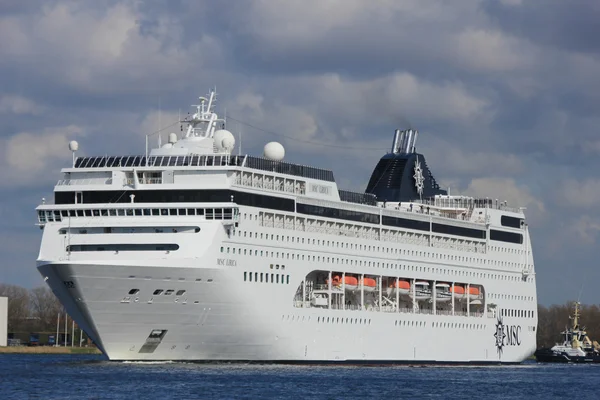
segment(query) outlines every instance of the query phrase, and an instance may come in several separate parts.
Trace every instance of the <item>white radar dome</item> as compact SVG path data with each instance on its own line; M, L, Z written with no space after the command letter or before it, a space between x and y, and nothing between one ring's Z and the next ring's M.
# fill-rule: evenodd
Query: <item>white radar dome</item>
M168 137L168 141L169 143L174 144L177 142L178 138L176 133L170 133Z
M235 145L235 140L233 136L225 136L222 141L221 144L223 148L226 152L231 153Z
M264 147L264 157L270 160L276 161L280 161L284 159L285 153L285 149L280 143L276 142L268 142Z
M219 152L230 151L232 150L235 143L235 139L232 133L227 130L223 129L215 131L213 138L216 147ZM232 146L229 148L228 146Z
M79 146L77 141L74 140L69 142L69 150L73 152L78 150L78 146Z

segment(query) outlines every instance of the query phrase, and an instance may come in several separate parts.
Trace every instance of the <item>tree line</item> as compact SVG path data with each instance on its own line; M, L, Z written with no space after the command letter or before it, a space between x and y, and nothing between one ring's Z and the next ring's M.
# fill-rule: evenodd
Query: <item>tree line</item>
M0 283L0 297L8 297L8 332L52 332L56 331L57 317L60 312L64 315L60 319L64 321L64 316L65 310L53 293L47 286L43 286L32 289L27 289L19 286Z
M29 290L19 286L0 283L0 296L8 297L8 332L55 332L58 313L63 314L60 321L64 321L65 310L53 293L46 285ZM573 301L562 305L553 305L549 307L538 305L538 312L537 347L550 347L561 340L561 332L572 323L570 319L574 310ZM581 305L581 316L580 325L585 326L589 337L600 342L600 307L596 305Z
M550 347L565 339L559 334L572 325L572 321L570 318L574 313L574 302L570 301L563 305L553 305L549 307L538 305L537 347ZM579 323L580 327L584 327L590 339L600 342L600 307L597 305L582 305L580 307L580 316Z

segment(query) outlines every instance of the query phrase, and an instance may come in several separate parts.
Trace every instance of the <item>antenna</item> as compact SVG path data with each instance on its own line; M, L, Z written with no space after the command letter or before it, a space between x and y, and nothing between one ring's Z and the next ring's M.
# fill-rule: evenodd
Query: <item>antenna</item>
M158 104L158 130L160 136L161 126L161 99L159 95Z
M239 138L239 154L241 157L242 153L242 130L239 123L238 122L238 126L239 132L238 134Z
M583 280L579 291L578 298L577 302L579 303L580 302L583 289L583 285L585 281L585 273L584 271Z

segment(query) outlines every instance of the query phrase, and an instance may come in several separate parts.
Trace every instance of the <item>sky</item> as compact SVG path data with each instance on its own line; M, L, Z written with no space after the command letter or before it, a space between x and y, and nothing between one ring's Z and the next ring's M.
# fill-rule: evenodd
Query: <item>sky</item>
M35 267L41 235L34 210L43 197L51 201L53 187L61 177L60 168L70 165L69 140L79 141L79 155L144 154L145 136L161 129L164 134L212 87L218 88L217 111L230 117L228 129L242 139L242 152L260 156L264 144L275 139L286 147L286 160L333 170L339 188L363 192L377 160L391 147L394 128L420 130L417 147L440 184L454 194L488 197L526 208L536 266L539 303L549 305L579 299L585 303L600 304L598 254L600 215L596 207L600 192L600 113L600 2L593 0L503 0L499 1L389 0L206 0L135 1L131 0L0 0L0 146L0 263L0 282L32 287L44 284Z

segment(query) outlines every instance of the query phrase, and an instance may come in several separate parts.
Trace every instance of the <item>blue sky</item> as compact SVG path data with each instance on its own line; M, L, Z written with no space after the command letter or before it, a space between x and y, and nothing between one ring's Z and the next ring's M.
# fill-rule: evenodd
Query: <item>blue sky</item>
M341 188L363 191L377 160L390 145L394 128L419 128L418 150L424 154L438 182L453 193L496 198L527 208L537 272L539 301L546 306L577 298L582 288L582 302L600 304L594 282L600 281L597 246L600 218L595 206L600 195L599 161L600 59L600 3L592 0L497 1L387 0L271 1L251 0L142 2L125 0L70 1L66 0L1 0L0 5L0 142L5 156L0 157L0 282L33 287L43 283L34 266L42 231L35 227L34 209L43 196L51 200L53 186L60 177L59 168L69 164L68 140L80 141L80 155L143 154L145 134L155 131L160 126L175 123L180 109L185 115L198 97L216 85L219 95L218 109L239 120L297 140L272 135L233 122L227 127L236 134L242 131L243 151L259 155L265 142L278 139L285 145L287 160L332 169Z

